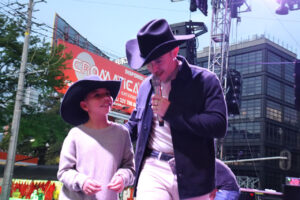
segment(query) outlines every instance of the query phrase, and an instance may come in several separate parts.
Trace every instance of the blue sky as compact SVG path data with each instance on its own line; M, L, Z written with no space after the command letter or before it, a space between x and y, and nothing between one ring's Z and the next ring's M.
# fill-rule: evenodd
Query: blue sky
M171 0L73 0L48 0L47 3L38 3L34 8L39 11L33 13L36 22L43 23L53 27L55 13L57 13L82 35L100 49L118 57L125 57L125 44L127 40L135 38L138 31L144 24L153 19L158 18L164 18L171 24L190 20L204 22L209 29L207 33L198 37L199 43L198 51L209 45L211 13L212 11L209 7L207 18L198 10L190 14L189 7L189 0L185 0L180 2L171 2ZM256 34L265 34L271 39L280 44L296 53L300 58L300 10L290 11L288 15L283 16L275 14L275 10L280 5L274 0L247 0L252 8L252 12L241 13L241 22L237 24L235 19L232 23L230 42L237 42L249 38ZM49 36L50 41L51 31L43 33ZM3 2L9 2L12 0L0 0ZM26 0L22 0L22 2L29 2Z

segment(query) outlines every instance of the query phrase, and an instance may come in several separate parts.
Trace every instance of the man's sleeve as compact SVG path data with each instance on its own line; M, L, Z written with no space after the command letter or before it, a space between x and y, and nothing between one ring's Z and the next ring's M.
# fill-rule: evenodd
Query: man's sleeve
M204 100L204 111L200 113L192 109L187 109L182 106L172 102L171 103L164 117L165 120L169 121L173 128L182 131L187 131L194 134L205 137L216 138L224 137L226 133L227 125L227 108L222 89L219 81L215 74L207 73L205 79L203 90L198 92L205 95ZM197 99L194 100L197 101Z

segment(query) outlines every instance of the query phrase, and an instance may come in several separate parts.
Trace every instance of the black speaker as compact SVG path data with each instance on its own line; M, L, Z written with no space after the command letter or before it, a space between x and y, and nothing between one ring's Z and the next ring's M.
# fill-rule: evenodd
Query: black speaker
M187 61L191 64L197 64L195 63L196 55L196 40L195 38L185 42L180 45L179 55L181 55L186 58ZM193 32L193 26L192 28L189 24L189 22L182 22L180 23L172 24L170 25L174 35L185 35L192 34Z
M285 185L284 188L284 195L283 200L300 200L300 186L293 186Z
M227 75L227 80L226 97L226 101L228 110L228 114L231 114L236 115L240 114L241 99L242 79L240 72L234 69L229 69Z

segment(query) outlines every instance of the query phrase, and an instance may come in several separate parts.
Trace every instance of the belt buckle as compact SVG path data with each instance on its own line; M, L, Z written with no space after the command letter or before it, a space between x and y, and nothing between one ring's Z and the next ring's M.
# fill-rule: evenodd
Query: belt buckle
M161 160L162 152L159 152L157 159L160 160Z

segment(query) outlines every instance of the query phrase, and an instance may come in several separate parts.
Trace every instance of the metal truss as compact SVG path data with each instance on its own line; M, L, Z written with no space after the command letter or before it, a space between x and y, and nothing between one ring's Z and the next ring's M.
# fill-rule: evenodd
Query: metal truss
M241 188L247 188L258 189L260 186L259 178L255 177L241 176L236 176L237 180L238 183Z
M213 10L212 14L211 29L210 46L209 51L209 58L208 69L218 75L219 79L223 89L227 88L226 87L226 74L228 67L228 59L227 61L229 50L229 41L230 33L231 19L231 15L229 7L230 0L212 0L212 8Z

